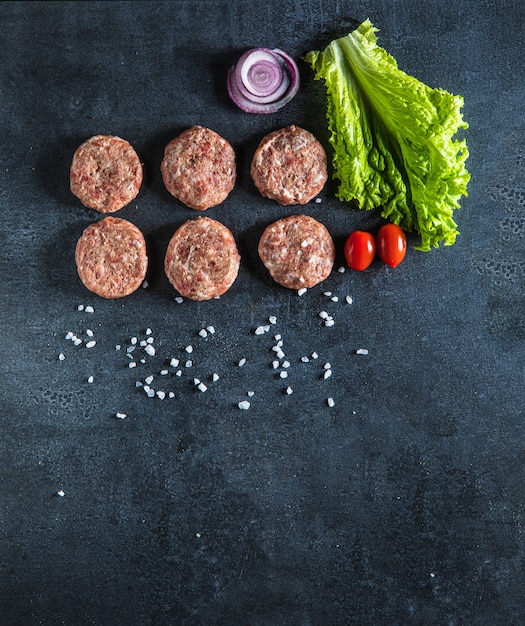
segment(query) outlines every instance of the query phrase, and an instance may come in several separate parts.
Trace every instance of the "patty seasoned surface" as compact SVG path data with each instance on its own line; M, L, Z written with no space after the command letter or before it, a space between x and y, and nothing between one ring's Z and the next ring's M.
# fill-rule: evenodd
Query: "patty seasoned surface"
M279 220L269 225L263 233L259 241L258 250L260 258L274 280L282 286L292 289L310 288L326 279L331 272L335 259L335 247L331 236L325 226L313 218L305 215L295 215Z
M315 197L323 188L327 180L327 157L324 149L318 140L309 132L297 126L291 126L274 131L263 138L253 156L251 166L251 174L254 184L263 196L274 200L283 205L305 204Z
M112 213L129 204L137 195L143 180L143 169L139 158L132 146L125 140L115 136L97 135L84 142L76 151L70 169L70 188L73 194L78 197L85 206L96 210L102 213Z
M142 283L146 274L148 263L145 240L141 231L133 224L126 220L109 216L86 228L77 243L75 257L78 273L81 280L89 290L104 298L118 298L126 296L134 292Z
M237 276L240 263L240 258L234 238L230 230L218 221L205 217L200 217L186 222L179 227L170 240L165 257L165 272L169 281L182 296L198 301L207 300L221 296L230 288Z
M189 207L196 210L203 210L216 206L225 200L233 188L236 180L236 164L235 153L231 145L223 138L212 130L199 126L193 126L174 139L166 146L163 160L161 164L161 172L164 183L168 191L175 197Z

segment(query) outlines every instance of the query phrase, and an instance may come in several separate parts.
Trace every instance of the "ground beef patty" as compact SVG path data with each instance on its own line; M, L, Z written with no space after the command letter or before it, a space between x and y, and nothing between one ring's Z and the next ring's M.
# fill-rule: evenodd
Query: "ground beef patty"
M141 163L134 149L126 140L113 136L97 135L84 142L75 152L70 170L70 188L73 194L78 197L83 204L102 213L113 213L131 202L138 194L143 178L143 171Z
M251 175L255 185L263 196L275 200L282 205L305 204L315 197L323 188L327 179L327 157L324 149L317 139L309 132L297 126L292 126L274 131L263 138L254 154L251 165Z
M231 287L237 276L240 262L240 258L234 238L230 230L218 221L205 217L200 217L188 221L178 228L170 240L165 257L165 272L170 282L181 295L190 299L199 301L215 298L222 295Z
M75 256L79 277L89 290L104 298L118 298L132 294L142 283L146 274L148 262L144 237L141 231L133 224L126 220L107 216L98 222L87 227L77 243Z
M166 146L163 160L161 164L161 171L164 183L168 191L187 206L196 210L204 210L222 203L227 197L233 188L236 180L236 167L234 150L228 142L214 131L200 126L195 126L185 131Z
M283 286L292 289L310 288L326 279L330 273L335 259L335 247L331 236L325 226L309 216L303 215L295 215L279 220L269 225L263 233L259 242L258 251L260 258L274 280Z

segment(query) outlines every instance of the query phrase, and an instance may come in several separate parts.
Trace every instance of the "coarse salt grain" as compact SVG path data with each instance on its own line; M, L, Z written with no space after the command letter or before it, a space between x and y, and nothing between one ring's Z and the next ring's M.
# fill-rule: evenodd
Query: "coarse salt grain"
M244 366L246 362L246 358L242 358L238 363L239 368L240 367Z
M183 298L179 296L175 297L175 302L179 304L182 304L183 302Z
M94 335L93 331L91 329L87 329L86 331L86 335L90 337L93 337Z
M170 391L168 395L169 395L169 398L174 398L175 396L174 392Z
M260 326L256 328L254 332L255 332L256 335L261 335L266 333L270 330L270 326L268 325L264 325L266 326Z
M323 367L323 369L328 370L326 369L331 369L331 364L328 362L326 362Z
M318 354L317 352L313 352L311 355L312 360L313 359L317 359L319 355Z
M78 346L82 344L82 339L78 338L79 337L74 337L73 340L73 344L76 346Z
M145 352L150 356L154 356L156 352L156 351L153 345L149 344L145 346Z
M152 344L154 342L154 338L152 337L148 337L146 341L147 344Z
M88 384L89 382L90 384L94 382L94 378L93 376L89 376L87 380Z
M66 357L65 356L63 353L60 353L58 357L59 360L61 361L65 360Z
M289 368L290 366L290 362L286 360L284 362L283 360L282 367L285 368Z
M204 392L208 391L207 390L207 386L204 383L200 382L198 386L199 391Z
M347 296L346 295L345 300L347 304L352 304L353 302L353 298L351 296Z
M194 385L196 385L200 384L201 380L200 382L200 379L196 378L193 379Z
M182 370L179 369L176 373L176 376L180 377L182 374Z
M59 490L58 492L57 490L57 494L59 497L63 497L65 496L65 492L63 490Z
M215 333L215 329L214 326L207 326L206 329L210 334L214 334Z
M344 273L346 271L344 266L340 266L337 271L340 273Z
M288 372L286 371L281 371L279 374L280 378L283 379L288 377Z
M247 392L247 396L249 397L253 397L255 392L251 390Z
M145 383L150 386L154 379L154 377L152 374L145 379Z
M324 371L323 377L325 380L332 376L332 370L330 369L328 369Z
M67 340L71 340L74 336L74 334L70 331L69 330L65 336L66 341Z
M148 327L145 332L147 336L148 335L151 335L152 333L152 332L151 328Z
M272 367L273 369L277 369L279 367L280 363L279 361L275 360L273 361L272 362Z
M274 337L274 338L276 341L280 341L282 338L281 334L276 334Z
M321 319L325 320L329 318L329 314L325 311L320 311L318 315Z
M193 352L193 346L191 345L189 345L185 347L185 351L189 354Z
M166 394L164 391L160 390L159 389L156 393L157 397L162 400L165 398Z
M330 396L327 400L328 407L333 408L335 406L335 402L333 398L331 397Z
M242 410L248 410L250 407L251 406L249 401L245 400L238 402L238 408Z
M132 368L136 367L137 363L134 361L132 361L128 363L128 368Z
M86 313L94 313L94 307L90 306L92 305L87 305L84 310L85 310Z
M268 319L268 321L271 323L269 324L275 325L277 323L277 319L276 316L270 316Z
M208 331L207 333L206 329L201 329L199 332L199 336L203 338L206 338L208 335Z
M164 376L168 374L168 370L164 369L160 371L160 375Z
M218 381L220 377L219 376L217 373L214 373L212 376L212 381L214 382Z
M323 292L323 296L324 294L327 298L328 297L332 296L332 292L330 291L325 291L327 292Z
M319 197L318 196L315 200L315 203L319 204L322 203L322 199Z
M126 413L118 412L117 411L116 416L119 419L124 419L128 416L127 415Z
M307 292L307 288L302 288L297 291L298 296L302 296Z
M293 389L289 386L288 388L287 386L286 393L289 395L293 393Z
M369 353L368 349L360 348L361 349L357 349L355 353L358 355L368 355Z
M331 299L332 302L337 303L339 300L338 296L332 296Z
M334 326L335 323L333 318L330 318L325 321L325 325L326 327L330 327Z
M175 358L172 358L170 361L170 366L173 367L177 367L179 364L179 360Z
M142 284L142 288L147 288L149 285L148 281L146 280L144 280Z
M191 368L193 364L193 363L191 360L187 360L185 363L185 367L187 368Z
M79 311L83 311L84 310L84 306L85 305L81 304L77 306L77 310Z
M136 345L138 340L136 336L132 336L134 337L131 337L130 341L131 345L135 346Z
M86 343L86 348L91 348L95 346L97 341L93 340Z
M305 356L303 356L302 358L301 356L301 361L305 363L309 362L309 357Z

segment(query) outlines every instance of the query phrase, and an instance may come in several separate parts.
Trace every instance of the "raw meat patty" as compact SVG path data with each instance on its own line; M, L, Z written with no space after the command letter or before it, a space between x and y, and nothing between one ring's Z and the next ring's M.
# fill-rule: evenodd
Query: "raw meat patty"
M327 157L324 149L318 140L309 132L297 126L291 126L274 131L264 137L255 152L251 164L251 175L255 185L263 196L275 200L282 205L305 204L315 197L323 188L327 179Z
M164 183L168 191L187 206L196 210L204 210L222 203L227 197L233 188L236 180L236 167L234 150L228 142L214 131L200 126L195 126L185 131L166 146L163 160L161 164L161 171Z
M78 197L83 204L102 213L112 213L129 204L138 194L143 178L143 169L138 156L133 148L126 140L113 136L97 135L84 142L75 152L70 170L70 188L73 194Z
M79 277L89 290L104 298L118 298L126 296L135 291L142 283L146 274L148 262L144 237L142 233L135 225L124 219L111 217L107 217L87 227L77 243L75 256Z
M218 221L205 217L201 217L188 221L178 228L170 240L165 257L165 272L170 282L179 292L183 296L193 300L206 300L218 297L223 294L231 287L237 276L240 263L240 258L234 238L230 230Z
M335 259L335 247L331 236L325 226L309 216L303 215L294 215L277 221L269 225L263 233L259 242L258 251L260 258L274 280L283 286L292 289L310 288L326 279L331 272Z

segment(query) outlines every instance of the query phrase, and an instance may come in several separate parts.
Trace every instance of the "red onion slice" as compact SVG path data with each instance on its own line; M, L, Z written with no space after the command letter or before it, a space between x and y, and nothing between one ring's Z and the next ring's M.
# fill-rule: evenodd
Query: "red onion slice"
M227 80L227 87L230 98L241 110L251 113L272 113L280 109L296 95L299 87L299 72L294 60L284 52L278 49L271 50L267 48L254 48L244 53L236 64L229 70Z

